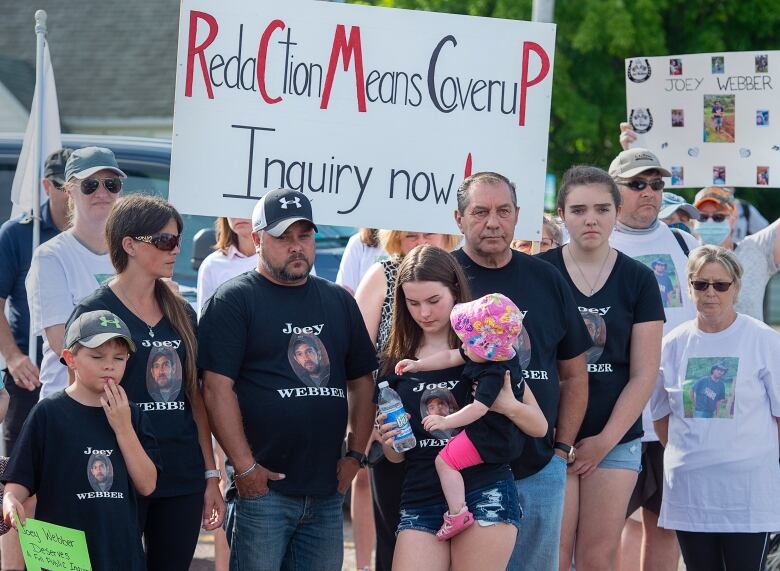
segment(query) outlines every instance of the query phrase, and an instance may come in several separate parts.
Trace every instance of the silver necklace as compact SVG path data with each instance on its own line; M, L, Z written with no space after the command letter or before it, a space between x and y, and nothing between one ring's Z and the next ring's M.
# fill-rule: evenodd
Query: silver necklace
M137 309L126 293L124 289L125 288L121 288L121 293L124 298L130 305L136 317L144 323L147 327L150 338L154 338L154 334L153 327L140 317L140 313Z
M603 271L610 256L612 247L609 248L606 256L603 261L595 282L592 284L588 281L582 269L576 259L573 255L570 244L567 249L570 257L579 271L580 274L583 280L590 289L589 297L593 295L600 281Z

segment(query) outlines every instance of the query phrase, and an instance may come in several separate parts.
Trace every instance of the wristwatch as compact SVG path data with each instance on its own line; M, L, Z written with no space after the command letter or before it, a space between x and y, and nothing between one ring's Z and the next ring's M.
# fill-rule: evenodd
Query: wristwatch
M205 473L205 479L215 478L220 479L221 479L221 471L217 469L218 470L206 470Z
M366 455L354 450L348 450L345 455L345 457L349 457L353 458L357 460L361 468L366 467L367 459Z
M554 448L565 452L567 456L566 459L569 465L574 463L576 458L576 450L574 446L569 445L562 442L555 442Z

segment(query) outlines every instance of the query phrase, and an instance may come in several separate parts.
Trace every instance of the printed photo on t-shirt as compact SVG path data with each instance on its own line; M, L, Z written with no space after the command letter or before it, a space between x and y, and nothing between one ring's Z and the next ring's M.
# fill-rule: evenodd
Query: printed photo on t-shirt
M329 358L325 346L317 336L308 334L298 334L291 337L288 352L288 359L297 377L306 385L312 387L324 387L328 386L330 371Z
M531 359L532 348L531 347L531 341L527 329L523 327L514 344L514 347L519 359L520 368L524 370L527 369Z
M113 466L108 456L101 454L91 454L88 460L87 471L87 475L90 485L95 492L108 492L112 488L114 473Z
M150 352L147 364L146 386L150 396L155 402L174 402L179 395L182 385L182 365L178 354L174 349L166 347L154 347Z
M635 259L650 268L653 272L658 284L664 308L668 308L680 307L683 305L679 279L671 255L667 254L649 254L635 257Z
M684 416L688 418L725 419L732 419L734 414L735 384L739 361L738 357L697 357L688 359L683 389Z
M602 316L596 313L591 312L588 308L580 308L580 312L586 326L589 334L593 343L592 347L587 350L586 355L588 363L596 363L602 355L605 346L607 333L606 324Z
M420 405L420 414L422 419L430 415L448 416L458 410L457 402L449 389L436 387L438 388L426 389L421 396ZM443 430L434 430L429 432L434 438L443 439L448 439L452 437L457 429L447 429Z

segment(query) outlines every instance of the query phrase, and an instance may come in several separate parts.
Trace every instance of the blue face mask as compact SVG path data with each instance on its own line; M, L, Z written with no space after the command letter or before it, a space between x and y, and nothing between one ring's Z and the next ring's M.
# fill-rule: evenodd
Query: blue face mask
M697 222L696 227L696 231L703 244L714 245L720 245L729 235L731 231L728 219L721 222L716 222L711 219L704 222Z
M671 228L680 230L686 232L690 234L692 233L690 228L685 224L681 222L677 222L672 224L668 224L668 227Z

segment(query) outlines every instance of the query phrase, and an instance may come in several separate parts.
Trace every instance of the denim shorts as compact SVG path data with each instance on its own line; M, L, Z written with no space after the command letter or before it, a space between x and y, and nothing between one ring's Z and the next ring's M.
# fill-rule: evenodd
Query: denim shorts
M473 514L476 521L482 528L500 523L508 523L519 528L522 513L513 479L507 479L466 493L466 501L468 508ZM446 501L430 505L417 507L401 507L399 524L395 535L404 530L416 530L435 534L443 524L443 514L447 511Z
M623 469L641 472L641 468L642 448L641 439L637 439L616 445L604 458L598 466L598 468L607 469Z

